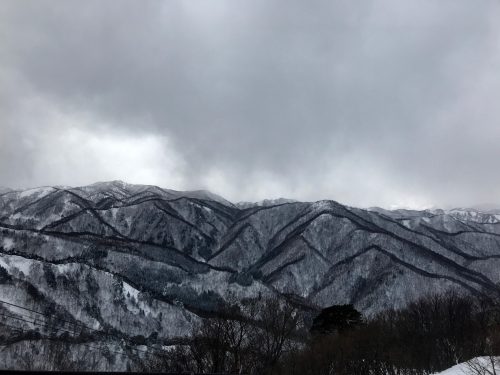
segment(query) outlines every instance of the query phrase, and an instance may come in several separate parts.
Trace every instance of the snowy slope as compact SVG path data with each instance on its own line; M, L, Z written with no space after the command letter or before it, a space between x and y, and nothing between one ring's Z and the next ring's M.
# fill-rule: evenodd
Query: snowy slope
M117 180L80 187L48 187L16 191L4 191L0 200L0 299L41 311L60 311L66 320L82 323L95 329L111 329L118 335L129 338L143 336L149 343L170 343L188 334L193 324L208 313L214 312L230 296L239 298L273 294L298 300L314 309L334 304L352 303L367 315L387 308L402 307L425 294L457 288L471 294L500 294L500 225L490 217L453 211L365 210L348 207L333 201L305 202L278 200L246 205L234 205L223 198L205 191L183 192L145 185L132 185Z
M471 360L469 365L467 362L458 364L442 372L433 375L486 375L493 374L493 366L489 357L479 357ZM495 369L498 373L500 370L500 363L495 363ZM482 370L479 372L474 371L474 368ZM497 359L493 361L499 361Z

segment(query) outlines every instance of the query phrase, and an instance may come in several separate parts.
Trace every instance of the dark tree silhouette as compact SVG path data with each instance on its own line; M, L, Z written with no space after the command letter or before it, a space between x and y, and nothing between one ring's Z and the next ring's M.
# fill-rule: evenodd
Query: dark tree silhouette
M324 309L321 312L313 321L311 329L311 333L318 334L327 334L340 333L358 326L363 323L363 319L361 313L356 310L353 305L347 304L349 305L334 305Z

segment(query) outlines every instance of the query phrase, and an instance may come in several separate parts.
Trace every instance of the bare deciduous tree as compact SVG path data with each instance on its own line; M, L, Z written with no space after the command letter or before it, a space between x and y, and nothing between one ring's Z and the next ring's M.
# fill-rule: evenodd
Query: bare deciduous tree
M467 361L467 373L471 375L496 375L500 374L500 361L499 357L491 356L484 357L477 357Z

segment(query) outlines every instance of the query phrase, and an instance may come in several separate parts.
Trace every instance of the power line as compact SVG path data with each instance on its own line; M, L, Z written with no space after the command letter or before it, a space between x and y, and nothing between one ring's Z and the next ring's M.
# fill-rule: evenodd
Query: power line
M31 309L15 304L6 301L0 300L0 304L4 304L17 308L37 314L49 319L51 318L48 314L44 313ZM82 323L78 322L70 321L63 319L59 319L59 320L70 324L76 326L74 327L79 326L89 330L92 331L96 332L103 335L112 336L112 334L110 333L105 332L101 330L95 329L87 326ZM124 338L114 336L116 337L113 338L122 339ZM153 349L158 350L155 348L151 347L149 348ZM75 334L79 332L74 331ZM150 346L144 345L148 348ZM139 350L141 349L137 349L135 350ZM27 317L26 315L23 316ZM142 351L145 352L147 351Z
M0 312L0 316L4 316L4 317L13 319L25 322L31 324L54 330L61 330L72 334L76 334L76 332L75 331L71 331L64 328L58 328L54 326L56 325L51 325L46 323L36 322L36 320L32 321L28 320L15 316L5 314Z
M21 320L28 323L38 325L46 328L50 328L58 330L62 330L74 335L81 334L81 332L73 331L63 328L59 328L55 327L56 324L52 326L46 323L39 323L34 321L30 321L21 318L10 316L0 313L0 315L10 318ZM79 326L90 330L96 332L101 335L120 340L124 341L125 338L116 336L110 333L95 329L89 327L81 323L76 323L68 320L60 319L60 321L66 322L75 326ZM50 318L47 314L31 309L6 301L0 300L0 303L7 305L37 314L50 319ZM154 353L144 350L138 348L134 348L129 345L130 350L133 350L150 355L154 355ZM147 345L143 345L145 346L153 351L164 351L164 350ZM24 315L25 318L29 316Z
M48 317L48 314L44 313L28 308L11 303L6 301L0 300L0 303L3 304L11 306L27 311L46 317ZM71 324L75 326L80 326L86 329L97 332L102 332L102 331L89 327L79 322L71 321L63 319L59 319L57 320Z
M4 322L1 322L0 320L0 324L8 327L20 332L23 332L21 328L10 325Z
M75 343L76 345L80 345L91 348L91 349L98 350L102 352L106 352L104 351L110 352L121 355L125 355L128 353L121 351L123 352L120 352L110 349L107 347L97 347L84 343ZM30 332L20 327L17 327L0 321L0 324L8 327L17 331L21 333L27 333ZM4 314L0 314L9 318L12 318L24 321L28 323L33 323L31 322L23 319L5 315ZM135 348L129 348L132 350L138 350ZM146 352L144 352L150 354L152 353Z
M121 355L126 355L126 352L120 352L110 349L107 347L97 347L84 343L76 343L76 345L79 345L87 347L93 350L97 350L102 352L106 352L105 351ZM3 325L15 330L18 332L23 333L27 333L30 331L27 331L21 328L22 327L17 327L0 321L0 325Z

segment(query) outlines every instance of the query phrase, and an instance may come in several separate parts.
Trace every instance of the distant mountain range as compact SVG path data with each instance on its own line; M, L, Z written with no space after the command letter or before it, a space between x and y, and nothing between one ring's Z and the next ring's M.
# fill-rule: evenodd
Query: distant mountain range
M500 210L459 209L419 211L351 208L334 201L300 202L283 199L234 204L208 191L175 191L147 185L132 185L114 180L83 187L45 187L19 191L2 188L0 192L0 301L0 314L22 318L23 311L14 305L47 314L57 312L56 316L76 326L80 324L97 331L105 330L123 338L145 337L146 341L168 343L188 334L193 323L202 317L213 313L228 299L274 295L289 299L312 311L334 304L351 303L366 315L386 309L402 307L425 294L455 289L477 295L500 295ZM27 335L10 343L0 354L4 363L16 363L16 354L43 343L49 332L42 328L39 336ZM88 350L79 340L71 343L75 357ZM26 332L34 325L19 319L16 325ZM122 369L119 364L104 368ZM111 338L106 345L113 347Z

